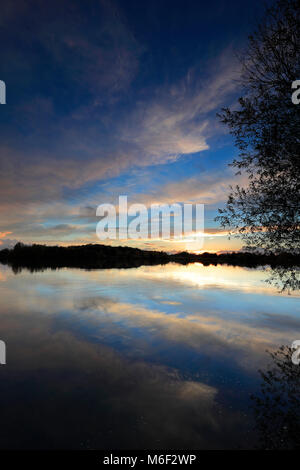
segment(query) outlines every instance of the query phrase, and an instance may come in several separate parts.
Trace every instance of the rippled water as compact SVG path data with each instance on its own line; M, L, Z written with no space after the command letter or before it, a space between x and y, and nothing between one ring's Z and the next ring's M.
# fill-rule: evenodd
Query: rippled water
M176 449L250 448L256 445L257 434L249 395L257 392L260 383L259 368L263 369L271 361L265 349L273 350L300 337L300 318L299 297L280 294L262 281L265 275L261 271L227 266L207 267L197 264L186 266L171 264L164 266L89 271L70 269L32 273L24 271L16 275L10 269L0 265L0 338L7 343L7 365L0 365L1 448L51 448Z

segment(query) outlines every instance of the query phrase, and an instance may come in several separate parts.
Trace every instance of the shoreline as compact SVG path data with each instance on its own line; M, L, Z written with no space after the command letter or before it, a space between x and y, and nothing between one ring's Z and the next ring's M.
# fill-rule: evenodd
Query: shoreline
M238 252L222 254L212 253L195 254L186 252L171 254L161 251L150 251L121 246L113 247L108 245L94 244L63 247L59 246L35 245L24 245L19 243L12 249L6 249L0 250L0 263L7 265L17 271L21 269L37 270L49 268L53 269L62 268L100 269L117 268L132 268L144 265L162 265L170 263L189 264L198 262L206 266L223 264L235 266L254 268L266 266L275 267L300 267L300 255L285 253L277 254L258 254L247 252Z

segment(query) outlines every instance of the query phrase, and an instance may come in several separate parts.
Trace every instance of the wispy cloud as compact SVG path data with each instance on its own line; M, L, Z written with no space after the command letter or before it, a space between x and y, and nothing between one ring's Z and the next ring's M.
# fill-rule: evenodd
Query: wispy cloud
M215 131L215 115L211 116L210 113L217 110L226 97L236 90L235 78L237 71L237 64L232 57L232 51L226 49L213 64L204 64L210 69L205 72L206 77L201 79L201 71L199 66L189 70L183 80L170 86L157 90L151 100L138 102L133 112L121 126L121 139L130 144L134 144L140 152L141 156L156 158L159 163L185 154L200 152L209 148L207 140Z
M11 61L7 66L20 87L25 80L30 93L23 96L10 107L7 131L3 136L0 151L0 199L1 231L11 231L19 237L35 232L36 237L48 232L66 236L70 226L79 230L77 218L81 218L85 227L87 220L79 207L93 207L99 204L105 195L116 196L111 180L129 172L178 161L182 156L203 153L210 148L212 138L221 132L216 122L215 113L226 100L231 100L236 90L235 78L237 67L231 48L227 48L214 59L197 59L178 76L168 80L162 71L158 71L159 80L137 84L147 46L133 32L120 6L111 1L103 0L88 6L82 12L77 2L70 8L57 1L57 13L43 2L38 1L34 12L30 16L26 2L20 2L22 15L16 10L7 10L8 26L12 24L16 31L22 30L23 20L28 32L26 39L26 61L17 61L18 71ZM171 178L161 185L153 184L153 189L137 194L134 189L128 190L136 202L165 202L197 200L211 205L222 199L226 182L222 176L205 172L200 182L197 177ZM7 45L11 58L15 53L15 40ZM47 68L42 67L47 56ZM59 230L52 227L66 227Z

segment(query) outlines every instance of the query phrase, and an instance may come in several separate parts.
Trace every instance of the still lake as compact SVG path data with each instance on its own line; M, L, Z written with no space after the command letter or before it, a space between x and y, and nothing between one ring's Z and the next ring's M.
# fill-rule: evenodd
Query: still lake
M69 449L197 449L252 448L257 445L257 434L250 395L258 392L261 381L258 369L264 369L271 361L265 349L272 350L300 338L300 313L299 296L279 293L263 281L266 275L262 270L225 266L205 266L197 263L185 266L175 264L127 269L96 270L64 269L31 273L25 270L17 274L7 267L0 264L0 339L6 342L8 364L0 366L0 448Z

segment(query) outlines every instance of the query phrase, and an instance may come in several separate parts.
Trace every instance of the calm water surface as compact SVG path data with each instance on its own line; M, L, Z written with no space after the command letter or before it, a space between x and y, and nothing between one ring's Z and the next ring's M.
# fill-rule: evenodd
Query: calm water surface
M200 264L185 266L170 264L165 266L89 271L70 269L32 273L24 270L16 275L8 268L0 265L0 338L7 343L7 364L0 367L1 448L66 448L177 449L251 448L256 445L257 434L249 395L258 391L261 380L258 371L271 361L265 349L273 350L300 337L300 319L299 296L280 294L261 280L266 276L261 271L227 266L205 267Z

